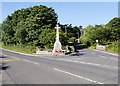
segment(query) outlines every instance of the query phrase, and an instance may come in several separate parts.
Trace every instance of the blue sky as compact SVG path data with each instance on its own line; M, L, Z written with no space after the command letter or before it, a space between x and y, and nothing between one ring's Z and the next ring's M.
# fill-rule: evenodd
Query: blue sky
M50 7L52 7L58 15L58 21L62 24L72 24L74 26L78 26L82 25L83 27L84 28L88 26L89 25L93 25L93 26L97 24L99 25L100 24L105 24L109 22L109 21L115 17L118 17L118 2L2 2L2 20L6 19L5 18L16 10L23 8L27 8L31 6L40 5L44 5Z

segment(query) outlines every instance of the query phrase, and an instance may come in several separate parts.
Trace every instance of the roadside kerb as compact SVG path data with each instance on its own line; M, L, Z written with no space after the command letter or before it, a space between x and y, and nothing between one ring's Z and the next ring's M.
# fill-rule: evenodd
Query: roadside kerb
M23 53L21 52L10 50L2 48L0 49L4 50L15 53L24 55L31 56L40 56L40 55L34 54ZM51 55L42 54L41 55L50 56Z

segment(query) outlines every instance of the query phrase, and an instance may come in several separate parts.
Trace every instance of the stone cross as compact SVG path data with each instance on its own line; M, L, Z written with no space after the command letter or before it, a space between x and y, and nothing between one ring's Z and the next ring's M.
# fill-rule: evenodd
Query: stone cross
M62 52L60 40L59 42L59 30L60 28L58 24L57 24L55 28L56 30L56 42L54 44L53 54L57 53L61 53Z
M56 33L56 41L59 41L59 30L60 28L58 24L57 24L55 28L56 30L57 28Z

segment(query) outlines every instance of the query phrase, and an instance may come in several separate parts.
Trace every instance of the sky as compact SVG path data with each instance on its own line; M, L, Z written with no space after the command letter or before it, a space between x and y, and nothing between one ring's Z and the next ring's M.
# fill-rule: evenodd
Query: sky
M83 26L83 28L87 27L89 25L93 25L93 26L95 25L106 24L112 19L115 17L118 17L118 2L4 2L0 3L0 4L2 7L2 12L1 10L2 14L1 13L2 17L2 21L5 20L8 15L12 15L10 14L15 12L14 11L19 9L32 7L38 5L36 6L43 5L44 5L48 7L52 7L54 9L58 16L58 22L60 22L62 24L72 24L72 26L81 26L79 25Z

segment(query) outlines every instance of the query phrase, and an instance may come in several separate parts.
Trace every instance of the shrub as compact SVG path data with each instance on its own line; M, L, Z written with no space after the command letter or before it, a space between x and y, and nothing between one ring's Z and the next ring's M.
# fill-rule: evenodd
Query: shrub
M96 49L96 46L91 46L87 49Z
M120 41L114 41L114 43L113 41L111 45L110 43L106 49L108 51L117 52L115 53L120 53L120 48L119 50L120 46L119 43L120 45Z
M70 39L69 37L69 41L74 43L76 39L75 37L71 37Z

